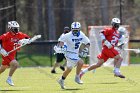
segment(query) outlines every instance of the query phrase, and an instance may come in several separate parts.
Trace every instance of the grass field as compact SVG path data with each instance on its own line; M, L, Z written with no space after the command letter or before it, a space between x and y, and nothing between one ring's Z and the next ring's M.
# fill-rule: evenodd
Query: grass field
M74 82L75 70L75 68L66 80L65 79L66 90L61 89L57 82L57 81L62 74L62 72L59 68L55 69L57 70L57 74L51 74L50 72L51 68L50 67L38 68L40 67L23 68L19 68L14 75L13 78L15 85L16 86L9 86L5 81L7 77L9 69L4 72L0 77L0 93L140 93L140 75L139 73L140 69L140 65L133 65L126 67L122 67L122 69L121 69L124 75L126 75L126 79L122 79L113 76L112 69L111 67L102 67L98 69L97 69L95 73L91 72L89 72L83 76L82 81L83 79L84 83L83 85L79 85Z
M50 57L46 55L36 54L31 54L31 55L24 53L18 53L18 54L17 58L20 64L20 66L24 67L28 67L32 66L30 67L35 66L50 66L54 64L55 60L56 59L54 55L53 54L52 60L52 64L51 62L51 58ZM130 63L133 64L140 64L140 55L133 54L135 55L131 56L130 57ZM87 62L86 61L84 58L83 59L85 62L86 63L89 63L89 60L87 60Z

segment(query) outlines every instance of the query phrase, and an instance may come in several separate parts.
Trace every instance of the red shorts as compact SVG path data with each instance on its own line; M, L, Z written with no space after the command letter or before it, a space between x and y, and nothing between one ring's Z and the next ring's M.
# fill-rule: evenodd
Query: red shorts
M10 62L15 59L15 55L13 53L12 55L6 56L7 57L2 56L2 65L5 65L10 66Z
M96 57L99 59L104 59L104 62L106 62L109 58L113 58L120 53L118 51L114 49L114 47L110 49L106 48L108 47L103 47L101 54L100 54Z

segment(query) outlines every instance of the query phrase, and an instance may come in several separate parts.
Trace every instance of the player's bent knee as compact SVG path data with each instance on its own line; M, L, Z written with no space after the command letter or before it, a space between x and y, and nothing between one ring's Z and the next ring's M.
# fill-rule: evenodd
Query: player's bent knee
M15 68L19 67L19 63L17 62L12 62L10 65Z
M83 65L84 63L82 60L78 62L78 65Z
M119 62L122 62L123 60L123 58L121 56L119 59Z

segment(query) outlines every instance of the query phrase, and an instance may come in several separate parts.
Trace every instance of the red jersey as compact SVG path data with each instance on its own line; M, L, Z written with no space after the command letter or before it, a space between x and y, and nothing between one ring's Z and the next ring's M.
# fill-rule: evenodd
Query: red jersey
M111 43L113 47L118 43L119 36L119 32L114 28L105 28L102 33L105 35L106 40L107 40ZM103 46L104 46L104 45L103 44Z
M103 48L101 52L102 53L98 55L97 58L102 59L103 59L105 63L109 58L113 58L117 55L119 54L117 50L113 48L115 47L114 46L118 43L119 35L118 31L116 29L112 28L105 28L102 33L103 33L106 39L107 40L111 43L113 47L109 49L106 45L103 44Z
M21 32L18 32L18 33L14 35L10 32L8 32L0 36L0 40L2 40L2 47L8 52L12 50L17 47L18 41L25 38L29 38L29 36Z
M15 35L11 32L8 32L0 36L0 40L2 41L2 44L1 44L4 49L8 52L19 46L18 43L18 41L25 38L29 38L29 36L21 32L19 32L16 34ZM7 57L2 56L3 60L2 64L5 65L9 65L9 64L15 57L16 51L11 52L8 56L5 56Z

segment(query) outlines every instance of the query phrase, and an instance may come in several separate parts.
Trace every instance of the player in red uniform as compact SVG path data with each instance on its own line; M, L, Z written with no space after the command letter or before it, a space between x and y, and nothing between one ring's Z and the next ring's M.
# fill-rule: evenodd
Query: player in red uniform
M29 41L29 36L21 32L19 32L19 27L20 27L18 23L15 21L12 21L8 22L8 27L9 31L4 34L0 36L0 52L2 55L2 64L0 68L0 74L6 70L6 68L10 67L9 75L6 81L9 85L13 86L14 84L11 78L13 74L19 65L16 59L15 58L16 52L17 50L14 51L10 53L7 53L10 51L24 43L28 43Z
M119 32L117 31L119 27L120 23L120 19L116 18L113 18L111 22L112 27L111 28L107 28L103 29L103 30L100 34L102 40L102 44L103 48L102 47L101 55L100 53L97 57L98 59L98 63L94 65L92 65L87 68L86 68L80 72L80 77L84 76L82 75L84 74L88 71L90 71L99 67L110 58L114 58L114 75L121 78L125 78L125 76L124 76L120 73L120 69L121 63L123 59L122 58L116 49L114 49L114 45L115 47L118 42L119 36Z

